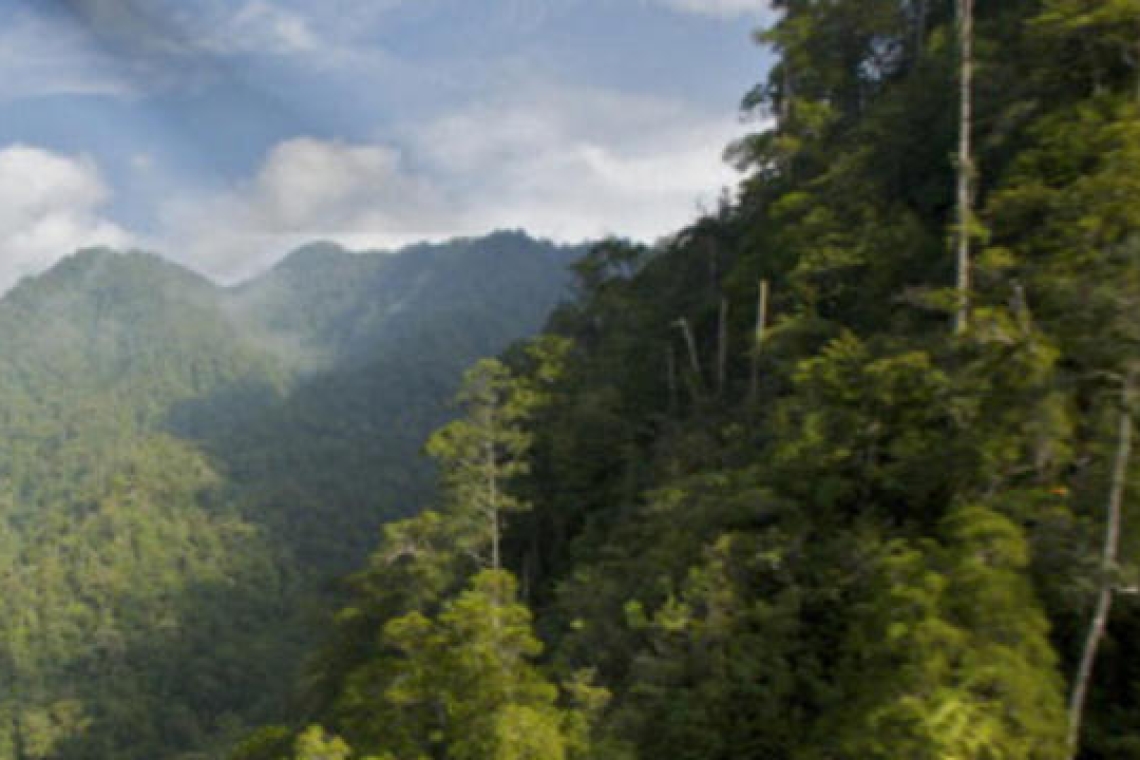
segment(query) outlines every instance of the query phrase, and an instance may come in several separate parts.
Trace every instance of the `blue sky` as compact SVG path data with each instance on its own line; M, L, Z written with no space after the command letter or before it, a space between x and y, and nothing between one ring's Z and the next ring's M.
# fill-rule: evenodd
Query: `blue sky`
M421 239L442 239L509 226L567 242L614 234L650 241L683 225L738 178L719 158L725 144L757 126L741 123L736 108L742 94L763 76L770 58L751 41L751 32L772 20L759 0L0 0L0 290L86 244L146 247L226 283L262 270L293 247L314 238L335 239L352 248L390 248Z

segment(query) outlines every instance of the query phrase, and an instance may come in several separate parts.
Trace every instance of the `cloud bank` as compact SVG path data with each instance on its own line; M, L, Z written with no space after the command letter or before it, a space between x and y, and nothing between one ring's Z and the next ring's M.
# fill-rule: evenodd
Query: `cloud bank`
M274 143L250 175L210 189L186 190L175 176L166 190L157 190L158 221L150 232L128 231L107 216L111 190L93 161L16 143L0 150L0 293L25 275L39 272L81 246L144 246L225 284L260 273L296 246L317 239L330 239L354 249L393 249L413 242L483 234L497 228L517 228L562 242L579 242L615 234L649 242L677 230L716 203L725 188L734 186L739 176L719 158L725 145L740 134L741 126L734 118L717 117L680 102L589 88L549 88L537 83L494 101L468 105L420 124L406 124L366 142L298 136ZM133 172L154 173L151 156L140 152L129 159Z
M482 234L496 228L523 228L533 234L571 243L615 234L650 241L677 230L715 204L724 188L734 185L738 176L719 159L724 146L741 132L736 120L710 117L680 104L598 90L549 92L544 99L521 94L516 100L468 107L374 143L353 143L302 137L280 142L269 151L254 175L219 192L171 201L163 211L163 231L153 244L176 260L224 282L239 280L264 269L297 244L320 238L333 240L353 248L393 248L416 241Z
M683 227L739 179L720 159L723 147L744 132L734 113L736 94L753 81L748 27L770 10L765 0L491 0L474 5L464 0L377 0L373 2L282 0L62 0L0 11L0 113L1 202L0 291L22 274L41 270L79 245L131 241L226 283L261 271L293 247L318 237L354 248L386 248L509 227L570 243L612 234L650 241ZM720 41L727 29L739 36L735 48ZM610 34L597 35L597 18L607 19ZM34 193L22 186L29 175L38 178Z
M393 247L428 237L434 219L440 215L443 205L430 184L411 175L402 164L401 154L391 146L354 144L303 137L287 140L273 147L254 176L219 193L174 200L163 209L163 230L152 244L177 261L226 283L243 278L265 268L293 247L315 239L331 239L355 246Z
M86 159L67 156L24 145L13 145L0 150L0 292L6 290L22 276L39 272L80 247L95 245L124 246L130 244L130 235L100 213L109 198L109 191L95 166Z

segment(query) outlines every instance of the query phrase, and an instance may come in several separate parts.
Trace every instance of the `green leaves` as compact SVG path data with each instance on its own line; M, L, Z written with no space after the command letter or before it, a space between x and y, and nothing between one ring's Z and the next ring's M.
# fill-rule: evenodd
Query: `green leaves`
M455 549L481 558L484 563L496 569L501 566L500 542L504 515L524 511L530 506L514 495L511 488L518 478L529 471L528 453L533 437L524 424L545 400L543 387L558 375L563 349L554 340L536 343L531 355L537 366L533 383L515 378L505 364L493 359L482 359L465 373L463 385L457 400L464 412L463 416L435 432L427 442L427 452L441 464L441 477Z
M866 758L972 758L1058 758L1065 757L1063 697L1046 621L1023 571L1029 559L1023 533L1007 519L981 506L956 509L943 522L944 543L892 541L882 547L866 601L853 621L846 648L843 678L851 690L849 707L833 716L839 723L837 745L842 751Z
M352 755L351 750L345 742L338 737L330 735L318 726L311 726L299 735L296 740L294 748L293 760L348 760Z
M1140 80L1140 61L1136 56L1140 48L1136 35L1140 28L1140 5L1134 0L1045 0L1040 14L1030 22L1036 30L1049 42L1055 52L1071 51L1070 65L1086 76L1094 86L1101 86L1114 79L1117 83L1131 75L1132 83Z
M327 724L336 727L356 748L387 758L447 757L456 760L559 760L588 751L590 729L606 695L582 678L573 680L562 705L558 688L533 664L544 648L532 630L531 612L519 601L516 578L498 565L501 517L529 506L512 491L519 477L527 472L531 434L524 426L549 398L568 347L563 340L543 339L529 346L524 358L530 372L519 378L498 360L483 360L468 371L458 401L465 414L433 435L426 448L440 463L444 500L440 509L385 526L383 541L366 570L355 578L358 600L338 616L347 643L359 649L345 662L337 663L335 651L326 656L340 669L325 687L333 693Z
M517 584L509 572L487 569L473 576L457 595L447 600L431 616L415 611L386 621L379 640L384 654L377 666L359 674L381 682L369 701L351 708L358 713L347 726L369 750L410 758L440 753L457 760L563 760L572 745L584 749L585 733L598 696L584 683L576 683L571 694L586 704L565 710L557 705L559 691L532 663L543 647L532 631L530 613L517 599Z

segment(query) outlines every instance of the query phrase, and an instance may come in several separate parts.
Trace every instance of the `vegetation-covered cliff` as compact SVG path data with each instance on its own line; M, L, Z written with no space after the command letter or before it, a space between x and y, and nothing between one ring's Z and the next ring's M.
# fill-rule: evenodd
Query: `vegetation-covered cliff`
M388 526L379 549L360 572L295 723L254 735L236 757L548 758L552 757L1023 759L1140 757L1138 624L1132 563L1139 539L1131 449L1140 337L1140 191L1139 8L1133 1L782 0L780 21L760 36L781 58L744 104L771 119L771 127L734 145L730 153L749 172L736 199L654 249L614 241L598 246L576 265L582 297L555 313L542 340L471 371L464 418L432 438L445 488L437 510Z
M534 331L567 289L566 265L576 253L510 233L386 254L354 254L327 245L304 248L262 277L229 291L151 255L90 250L75 255L40 277L26 280L0 300L0 733L0 758L158 758L202 752L233 737L246 723L279 714L292 689L294 672L330 603L330 582L364 559L382 520L416 511L432 491L430 466L418 455L426 434L454 413L448 405L464 365Z

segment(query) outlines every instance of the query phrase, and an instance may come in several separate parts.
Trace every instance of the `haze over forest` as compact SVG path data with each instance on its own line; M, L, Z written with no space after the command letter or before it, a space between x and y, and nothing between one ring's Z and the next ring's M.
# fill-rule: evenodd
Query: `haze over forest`
M77 0L0 5L0 735L0 760L1108 760L1140 758L1140 513L1134 437L1140 387L1140 6L1132 0L620 0L242 1Z

